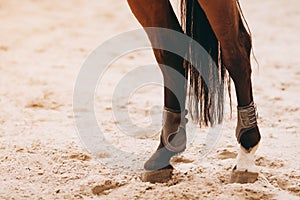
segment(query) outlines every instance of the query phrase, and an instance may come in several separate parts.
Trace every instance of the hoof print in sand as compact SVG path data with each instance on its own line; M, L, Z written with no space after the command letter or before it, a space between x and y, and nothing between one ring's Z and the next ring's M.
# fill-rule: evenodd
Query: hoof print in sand
M222 160L229 159L233 159L237 157L237 153L228 151L229 150L224 149L223 151L219 152L218 158Z
M109 180L106 180L103 184L94 186L92 189L92 193L95 195L104 195L109 193L109 190L117 188L122 186L125 184L121 184L117 182L113 182Z

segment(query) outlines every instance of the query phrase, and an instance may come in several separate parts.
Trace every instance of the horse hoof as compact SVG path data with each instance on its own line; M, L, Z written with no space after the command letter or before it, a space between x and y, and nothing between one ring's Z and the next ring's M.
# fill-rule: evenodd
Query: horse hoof
M141 178L143 182L158 183L164 183L168 181L172 178L172 175L173 169L159 169L161 170L150 171L146 171L143 173Z
M256 172L241 171L233 170L231 174L230 181L230 183L239 183L243 184L248 183L253 183L257 180L258 176L258 173Z

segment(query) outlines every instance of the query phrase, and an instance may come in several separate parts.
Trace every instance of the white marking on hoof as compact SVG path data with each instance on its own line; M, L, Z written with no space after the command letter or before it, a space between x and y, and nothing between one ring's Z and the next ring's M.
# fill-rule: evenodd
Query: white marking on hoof
M236 160L235 170L240 171L253 172L257 172L259 171L257 166L255 164L255 153L258 147L258 143L257 145L250 149L250 151L248 151L240 145L240 149Z
M249 183L253 183L257 180L258 176L258 169L255 165L255 160L254 155L258 147L258 143L257 145L248 151L245 149L240 145L240 149L236 160L236 163L232 171L230 179L230 183L242 183L240 184Z

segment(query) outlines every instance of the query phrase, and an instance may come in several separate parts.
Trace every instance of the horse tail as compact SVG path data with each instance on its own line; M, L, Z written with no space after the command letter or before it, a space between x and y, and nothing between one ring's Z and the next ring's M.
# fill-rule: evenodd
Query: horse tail
M199 52L193 51L192 44L189 48L187 55L198 59L190 59L195 62L193 63L185 61L184 65L186 72L186 77L188 81L187 88L187 92L188 96L187 101L187 105L192 117L193 121L199 122L200 126L205 125L210 125L212 126L218 123L222 122L224 111L225 87L228 87L228 91L230 98L230 104L231 106L230 83L230 79L224 66L222 63L222 58L220 45L216 37L204 12L200 6L197 0L181 0L181 21L184 32L194 40L198 42L207 52L206 57Z

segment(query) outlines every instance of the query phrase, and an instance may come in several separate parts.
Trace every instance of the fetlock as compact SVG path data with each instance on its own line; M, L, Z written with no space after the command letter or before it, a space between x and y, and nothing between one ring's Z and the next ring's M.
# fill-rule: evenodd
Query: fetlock
M167 168L172 168L170 161L171 157L175 155L184 151L186 147L186 124L187 120L184 116L188 113L186 111L182 112L169 109L165 107L163 115L163 127L161 133L160 139L160 143L156 151L145 164L144 167L147 170L157 170Z
M257 125L257 115L256 106L252 101L248 106L238 107L238 117L236 131L236 136L237 140L246 151L249 151L258 144L261 138L261 137L258 126Z

